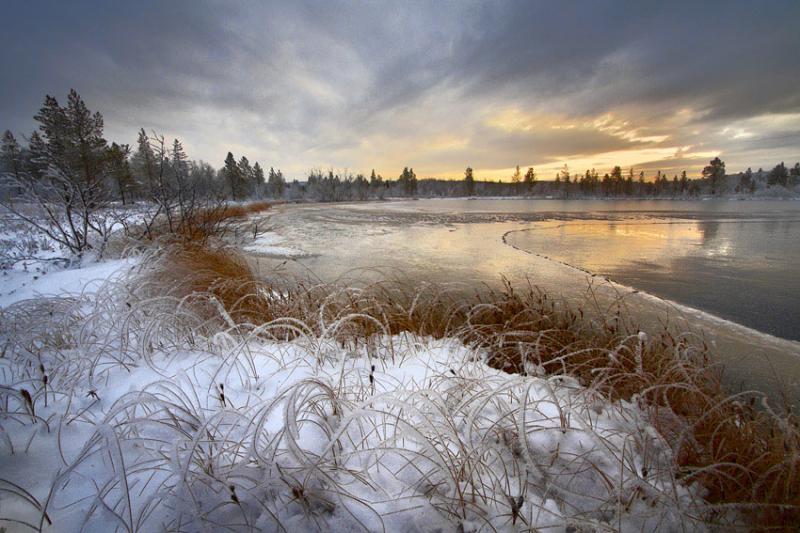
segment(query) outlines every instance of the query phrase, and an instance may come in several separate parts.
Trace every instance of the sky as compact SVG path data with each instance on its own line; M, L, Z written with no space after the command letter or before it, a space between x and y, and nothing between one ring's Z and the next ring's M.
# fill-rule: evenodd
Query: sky
M712 157L721 156L730 172L800 161L800 0L706 1L538 1L267 2L111 1L4 2L0 19L0 128L24 135L36 128L32 118L48 93L65 102L69 88L76 88L91 109L104 114L107 139L134 145L139 127L181 139L190 157L221 166L228 151L302 180L310 168L337 168L394 178L408 165L421 177L462 178L465 166L473 166L477 179L509 179L514 167L534 167L541 179L551 179L566 163L572 173L594 168L603 173L615 164L655 172L696 174Z

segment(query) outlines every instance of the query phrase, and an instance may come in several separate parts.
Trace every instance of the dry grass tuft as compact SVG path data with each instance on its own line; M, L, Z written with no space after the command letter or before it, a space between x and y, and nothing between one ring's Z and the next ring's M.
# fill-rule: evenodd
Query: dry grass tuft
M212 203L202 206L189 205L178 210L170 216L165 216L160 208L156 212L144 217L144 223L137 226L128 227L127 232L135 238L150 241L180 242L189 245L206 244L209 239L222 237L226 235L232 225L249 215L270 209L274 204L273 202L261 201L244 204L229 204L224 202Z
M750 527L760 530L788 530L800 523L800 430L796 416L773 412L761 395L750 393L731 396L722 386L719 368L711 364L709 350L701 338L666 327L653 335L644 334L627 321L621 306L600 320L588 318L589 304L582 308L552 298L532 285L521 291L508 284L501 290L466 296L433 285L419 289L391 283L379 283L356 289L298 283L289 288L258 279L244 258L231 249L190 245L172 248L166 256L166 264L156 272L155 287L168 288L171 295L192 300L199 309L209 305L209 317L221 304L230 325L248 330L281 320L287 326L268 329L271 335L289 338L299 333L288 325L294 320L308 325L315 334L332 336L343 345L367 345L375 335L405 332L438 338L458 337L468 345L482 349L490 366L516 374L569 374L612 399L635 400L652 415L652 423L672 446L681 478L687 483L698 482L707 490L706 501L719 506L720 515L735 507Z
M184 242L191 243L205 242L208 238L222 236L227 230L228 223L252 214L271 209L272 203L263 201L244 204L221 204L217 206L200 209L188 216L181 224L177 233Z

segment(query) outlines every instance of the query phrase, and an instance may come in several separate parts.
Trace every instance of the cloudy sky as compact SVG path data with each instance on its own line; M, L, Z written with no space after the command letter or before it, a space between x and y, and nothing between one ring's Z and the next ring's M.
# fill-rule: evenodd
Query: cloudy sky
M220 167L227 151L283 169L290 178L302 178L310 167L343 168L395 177L404 166L413 166L418 176L460 177L469 164L480 178L508 178L514 165L533 166L547 180L566 162L574 172L594 167L603 172L614 164L674 173L686 168L692 175L713 156L721 155L731 172L800 159L800 0L624 2L474 1L332 2L102 2L4 2L0 19L0 127L23 135L35 128L32 119L46 93L64 99L70 87L77 89L91 108L104 114L108 139L132 144L140 127L182 139L190 155Z

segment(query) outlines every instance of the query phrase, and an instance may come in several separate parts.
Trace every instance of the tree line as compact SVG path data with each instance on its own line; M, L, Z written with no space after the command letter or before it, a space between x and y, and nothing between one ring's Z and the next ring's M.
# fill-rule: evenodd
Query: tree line
M369 176L343 171L312 169L304 182L286 180L280 169L264 170L259 162L252 162L244 154L237 159L230 151L219 169L204 161L190 160L178 138L168 143L163 135L140 129L135 146L107 141L103 135L103 118L99 112L91 112L76 91L71 90L64 107L53 97L47 96L42 107L34 117L39 127L20 143L11 131L5 131L0 144L0 169L5 187L1 194L5 202L21 197L42 201L56 199L65 205L68 213L92 205L146 201L161 206L160 214L171 220L197 198L212 198L231 200L265 199L314 200L326 202L355 201L393 197L507 196L600 197L683 197L732 193L746 194L773 187L794 188L800 181L800 162L788 169L782 162L768 172L748 170L734 175L726 174L725 163L717 157L710 161L699 178L689 179L685 171L670 177L659 171L649 180L643 172L617 166L601 176L594 168L573 175L566 165L552 180L541 180L533 167L523 172L518 165L508 180L479 180L469 166L461 179L419 179L412 168L407 167L395 178L384 178L373 170ZM90 227L77 231L84 239Z

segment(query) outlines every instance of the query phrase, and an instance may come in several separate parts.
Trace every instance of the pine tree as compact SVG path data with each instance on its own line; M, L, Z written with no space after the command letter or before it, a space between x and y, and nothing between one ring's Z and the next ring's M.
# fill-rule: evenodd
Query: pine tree
M788 183L789 174L783 162L781 162L772 169L769 173L767 177L767 183L770 185L777 185L786 186Z
M0 146L0 170L12 174L17 180L20 179L22 170L21 147L11 131L7 130L3 134Z
M717 188L721 183L725 176L725 164L719 157L715 157L702 171L702 175L709 181L712 196L716 194Z
M519 189L522 178L519 165L517 165L514 172L511 177L511 182L515 192L517 194L519 193Z
M358 174L355 178L353 185L357 199L363 201L367 199L369 194L369 181L362 174Z
M376 175L376 173L374 169L372 169L370 177L370 186L373 188L378 188L383 187L383 179L380 175Z
M135 194L135 183L128 159L130 152L130 147L126 144L121 145L113 142L107 153L109 168L109 172L122 204L125 205L132 195Z
M256 162L253 167L253 190L258 198L260 198L262 194L263 189L265 185L265 176L264 172L262 168L258 162Z
M751 192L751 188L755 185L754 183L752 170L749 166L745 172L740 174L739 184L737 185L736 190L738 192Z
M536 174L533 167L529 167L526 172L524 178L524 183L528 194L532 193L534 186L536 182Z
M475 183L473 174L473 170L471 167L467 167L465 171L465 176L464 180L466 195L469 196L473 196L475 191Z
M174 139L169 156L170 183L169 188L174 195L179 207L181 220L190 208L186 206L191 202L193 195L197 193L194 184L189 184L189 168L188 157L185 152L181 143L178 139Z
M174 138L171 151L171 165L173 168L173 172L185 176L188 174L188 158L181 142L177 139Z
M633 166L631 166L628 173L626 180L625 187L625 191L626 195L633 195L634 185L635 170Z
M81 190L81 201L87 203L98 203L106 192L102 186L106 161L105 154L107 144L103 136L104 121L100 113L92 113L74 89L69 92L67 107L61 107L54 97L46 96L44 105L34 118L38 123L45 145L45 157L50 168L59 175L61 180L66 180Z
M32 173L19 173L19 179L12 177L16 185L23 187L27 202L37 204L42 208L44 218L36 220L7 204L7 208L16 216L32 225L72 252L78 255L94 246L90 234L99 235L101 251L107 241L113 223L99 212L109 201L107 144L103 136L103 119L100 113L92 113L75 90L70 90L67 105L62 107L53 96L46 96L43 106L33 118L39 123L39 135L31 137L32 149L42 174L34 187L31 181Z
M270 194L274 197L278 198L282 197L285 187L285 181L280 170L276 171L271 167L269 172L268 183ZM329 187L331 190L335 189L335 185L333 182L333 172L330 173Z
M242 156L238 163L239 171L241 178L242 195L245 197L251 196L254 191L254 187L253 187L255 179L253 169L247 157Z
M230 189L231 195L234 200L238 200L244 198L244 192L242 185L242 177L240 169L232 153L229 151L224 162L222 173L226 180Z
M22 176L23 168L22 152L21 147L11 131L7 129L3 135L0 147L0 177L7 174L13 177L17 196L21 196L24 191Z
M370 180L369 184L374 193L379 199L383 199L386 189L389 185L389 182L384 183L382 176L376 173L374 169L372 169Z
M796 162L794 166L789 172L789 186L794 187L800 184L800 162Z
M157 186L157 172L155 155L151 145L150 140L144 129L140 129L137 140L137 150L134 154L131 160L131 165L134 177L140 187L144 185L151 196L155 193Z
M413 169L414 168L404 167L403 171L398 179L398 184L403 188L403 193L407 196L412 196L416 194L417 186L417 179Z
M36 130L30 134L24 166L34 181L38 181L43 178L47 169L46 146L43 138Z

